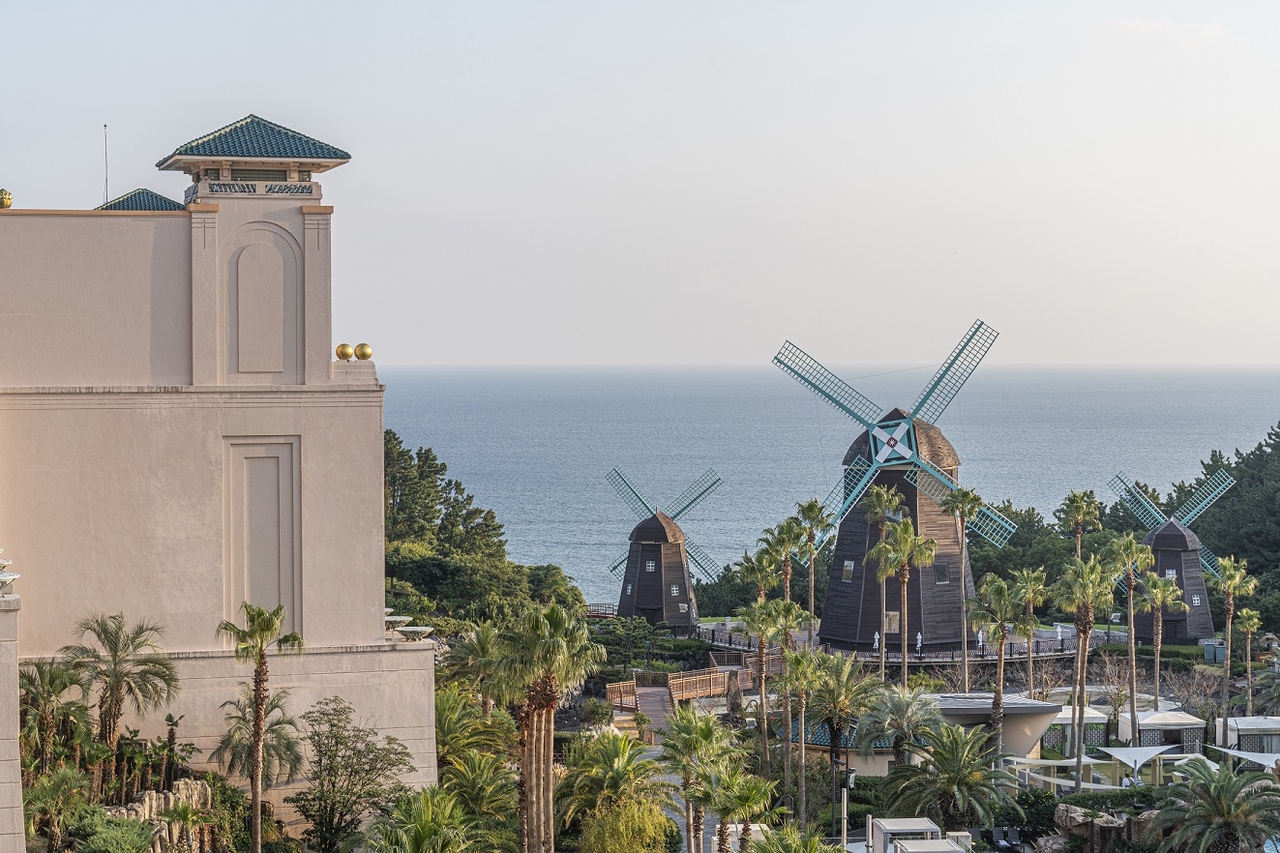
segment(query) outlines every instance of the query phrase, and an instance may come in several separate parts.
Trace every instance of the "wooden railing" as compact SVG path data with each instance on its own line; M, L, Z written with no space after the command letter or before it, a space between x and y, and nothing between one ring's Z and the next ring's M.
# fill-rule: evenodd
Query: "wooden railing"
M586 606L586 616L589 618L616 618L618 608L616 603L588 603Z
M634 673L635 677L635 682L638 687L664 687L668 686L669 673L664 672L638 671Z
M668 686L673 702L689 699L722 696L726 694L731 673L730 671L722 671L717 668L710 668L702 670L672 674L668 680Z
M606 699L616 710L631 711L638 710L636 691L637 684L636 680L606 684Z

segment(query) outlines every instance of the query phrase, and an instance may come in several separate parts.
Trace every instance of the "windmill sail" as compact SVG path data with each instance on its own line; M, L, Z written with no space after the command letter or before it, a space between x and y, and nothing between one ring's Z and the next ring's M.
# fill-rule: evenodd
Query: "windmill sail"
M910 415L911 420L920 419L928 423L935 423L959 392L986 355L998 336L998 332L988 326L982 320L977 320L962 339L914 403Z
M615 467L605 478L639 519L644 519L656 514L656 508L645 499L635 488L620 469Z
M967 520L967 529L977 533L998 547L1003 547L1016 530L1016 525L991 507L984 505L974 517ZM905 478L939 505L956 486L946 475L926 463L917 460L917 466L906 472Z
M678 520L700 503L724 482L714 469L709 469L680 495L668 504L665 511L674 520Z
M776 365L799 381L831 405L848 415L868 429L873 428L884 410L854 389L790 341L786 341L773 360Z
M1119 499L1138 519L1148 529L1153 529L1168 520L1165 514L1151 502L1149 498L1131 482L1125 474L1119 472L1109 483L1109 487Z
M1184 524L1189 525L1235 484L1234 478L1224 469L1219 469L1206 480L1174 514L1174 518L1178 519Z
M719 577L723 569L707 552L694 543L686 539L685 544L686 553L690 562L694 564L706 580L713 581Z

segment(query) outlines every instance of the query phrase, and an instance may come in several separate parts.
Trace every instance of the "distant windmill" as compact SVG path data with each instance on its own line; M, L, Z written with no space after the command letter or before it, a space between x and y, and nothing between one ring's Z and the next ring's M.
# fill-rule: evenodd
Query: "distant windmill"
M935 423L991 348L998 333L980 320L975 322L907 412L897 407L887 412L852 388L788 340L773 361L778 366L865 429L845 453L843 476L823 503L835 522L820 538L821 542L836 534L830 579L819 632L822 640L842 647L871 650L877 641L880 625L880 585L876 579L876 567L863 564L877 534L869 525L858 502L873 482L898 487L919 534L938 540L936 565L925 572L913 571L908 589L909 631L920 631L923 648L958 648L962 640L961 608L974 592L971 572L965 571L965 590L959 582L962 553L957 520L936 505L958 486L959 457ZM989 506L968 522L968 529L1003 547L1017 527ZM890 583L886 592L887 634L897 635L902 598L898 584ZM931 500L920 501L921 492Z
M1223 468L1210 475L1170 517L1157 507L1138 486L1123 473L1118 473L1108 485L1123 504L1149 531L1143 541L1156 554L1155 572L1177 581L1189 610L1181 613L1164 612L1164 642L1192 644L1215 635L1209 607L1204 572L1218 576L1218 559L1188 527L1236 483L1234 478ZM1150 642L1154 639L1154 620L1150 614L1139 614L1135 619L1135 633L1138 638Z
M631 545L626 553L609 567L615 575L621 573L623 582L618 607L619 617L642 616L652 624L664 621L676 631L686 631L698 625L697 607L689 565L691 561L709 579L717 578L720 568L706 552L688 540L676 521L689 512L724 482L714 470L708 470L662 510L642 495L619 468L614 468L606 478L640 520L629 536Z

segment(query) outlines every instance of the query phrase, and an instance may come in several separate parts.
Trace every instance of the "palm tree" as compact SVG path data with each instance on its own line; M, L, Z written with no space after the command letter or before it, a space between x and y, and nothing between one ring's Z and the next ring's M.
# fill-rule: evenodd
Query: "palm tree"
M762 548L753 555L744 552L743 556L733 564L735 575L739 581L757 587L757 602L764 602L767 591L779 584L779 567L772 554Z
M1055 511L1055 515L1064 526L1069 528L1076 541L1076 560L1082 560L1082 541L1083 533L1089 530L1101 529L1101 507L1092 490L1082 492L1071 491L1059 509Z
M501 731L493 725L493 720L485 715L481 707L477 706L473 697L462 692L456 684L449 684L437 689L435 695L435 724L438 762L444 764L454 757L477 752L500 752L504 747Z
M1155 564L1155 557L1150 547L1135 539L1133 532L1129 532L1109 544L1106 551L1107 568L1114 576L1124 576L1127 596L1129 675L1129 704L1132 739L1135 744L1138 731L1137 712L1137 678L1136 641L1134 620L1137 579L1140 573L1148 572Z
M1034 698L1034 677L1033 646L1037 624L1035 609L1045 603L1048 598L1048 589L1044 566L1035 569L1025 568L1015 570L1012 574L1014 585L1014 594L1025 609L1025 619L1019 623L1026 627L1027 651L1027 670L1028 698Z
M266 711L269 700L267 654L273 647L279 652L302 652L305 640L296 632L285 633L285 606L280 605L269 611L244 601L241 608L245 617L245 628L225 620L217 626L217 633L231 639L236 661L253 663L252 696L252 726L250 732L250 748L251 840L253 853L261 853L261 808L266 730Z
M441 787L430 787L421 789L398 803L388 816L374 823L365 841L371 853L478 853L488 849L486 836L476 821L466 814L453 795Z
M841 777L839 770L839 757L845 734L872 705L884 686L882 682L864 676L854 656L832 655L818 652L820 675L811 692L811 704L816 721L826 726L829 736L829 756L831 768L831 784L832 802L839 802ZM833 809L832 834L839 835L839 818Z
M900 623L901 657L902 662L901 683L905 688L908 683L908 644L909 636L908 613L908 587L911 567L922 569L932 565L936 556L937 543L934 539L917 536L910 516L904 516L900 521L886 523L886 534L868 554L868 559L873 559L882 566L893 566L901 586Z
M179 681L175 665L162 651L163 630L156 624L145 620L126 625L124 614L95 613L75 622L74 634L79 643L62 648L59 653L68 664L87 673L90 683L98 689L98 740L115 755L119 739L119 724L127 702L139 716L173 701L179 690ZM99 790L105 790L114 778L115 760L102 762L103 772ZM83 642L87 636L92 638L92 643Z
M810 646L796 652L785 651L789 692L795 695L798 720L799 742L799 769L796 777L798 782L797 813L801 826L805 825L808 819L806 782L807 718L808 699L812 688L821 678L823 660Z
M740 824L739 851L748 851L753 820L759 818L767 822L770 816L770 806L776 782L745 773L740 769L733 769L721 774L717 780L716 811L722 827L726 827L723 836L725 843L722 853L728 853L728 839L727 824Z
M775 526L764 531L758 542L762 549L770 554L773 562L780 567L783 600L790 601L790 588L792 572L792 555L799 550L805 541L805 534L799 522L794 518L787 518Z
M444 680L460 679L473 685L480 696L482 709L486 716L491 712L496 691L495 685L499 635L496 627L491 621L484 621L476 625L474 629L452 644L442 662L441 675Z
M176 824L185 838L187 848L190 853L197 853L197 846L195 840L195 831L209 825L213 822L210 816L203 810L187 802L175 801L173 805L157 813L157 817L171 824Z
M969 650L969 630L966 600L968 595L966 581L968 565L967 536L967 522L979 512L985 504L982 498L972 489L956 488L949 492L939 504L943 511L954 516L958 520L961 549L960 582L961 596L962 636L962 688L965 693L970 693Z
M1254 633L1262 628L1260 612L1247 608L1241 608L1237 614L1239 626L1245 635L1246 647L1245 663L1246 667L1246 716L1252 716L1253 706L1252 648L1252 638Z
M1149 838L1158 844L1160 853L1242 853L1263 849L1268 840L1280 834L1280 789L1271 775L1263 772L1235 772L1228 761L1223 761L1215 772L1204 760L1191 760L1181 766L1187 780L1168 789L1169 803L1158 811L1151 826Z
M66 721L72 721L72 728L79 728L86 718L85 700L89 689L88 675L84 670L55 659L36 659L22 663L19 669L20 706L27 711L26 715L34 743L38 772L42 775L50 770L57 733Z
M33 786L24 789L23 800L28 822L28 829L32 835L41 828L45 830L47 838L46 853L56 853L62 847L62 834L80 809L88 800L91 780L77 769L69 767L60 767L39 777Z
M997 668L994 686L990 726L996 737L996 751L1003 751L1004 684L1006 648L1010 632L1010 624L1026 620L1024 607L1006 581L993 573L985 575L978 590L978 596L970 601L973 619L987 631L988 636L997 648Z
M1074 700L1073 713L1073 731L1076 766L1076 791L1081 791L1084 744L1084 708L1087 703L1086 681L1090 640L1096 610L1109 608L1113 600L1114 580L1103 568L1096 556L1091 556L1088 561L1077 561L1069 566L1053 587L1050 593L1056 607L1061 611L1074 613L1077 645L1073 689Z
M1009 755L990 751L987 744L990 735L981 729L944 724L930 736L930 744L909 744L908 749L916 760L896 765L889 772L884 785L886 805L890 815L896 817L916 816L929 818L945 831L959 831L971 825L993 825L997 808L1009 808L1022 815L1011 793L1017 791L1017 780L1012 774L996 768Z
M497 673L514 699L519 730L519 793L518 807L521 853L551 853L554 849L554 822L552 790L553 740L555 710L566 690L579 685L606 659L606 648L592 641L585 620L554 603L546 606L536 605L527 609L511 628L501 633Z
M858 722L854 743L855 748L866 758L873 754L876 742L891 739L894 763L905 763L907 746L927 738L944 723L936 701L926 696L923 688L905 688L899 685L886 685L871 702L869 710Z
M815 593L815 565L820 549L817 544L817 538L830 527L834 519L834 514L826 510L820 500L815 497L797 505L797 513L795 517L804 535L804 553L807 557L808 569L808 610L810 617L808 632L808 644L812 646L816 610Z
M565 827L571 825L575 818L591 817L631 802L649 801L665 809L672 805L672 794L676 786L661 779L662 767L658 761L644 757L645 746L625 734L605 732L571 747L565 775L557 788L557 798Z
M1230 556L1225 558L1219 558L1219 575L1207 579L1209 586L1224 597L1225 628L1225 656L1222 687L1222 712L1224 719L1227 715L1231 678L1230 673L1232 659L1231 639L1236 597L1250 597L1257 591L1258 579L1247 574L1247 561Z
M887 524L891 518L896 518L902 513L904 506L904 497L895 486L872 484L861 501L864 514L868 522L868 531L873 523L878 528L878 541L883 542L887 534ZM882 560L878 562L877 580L880 584L880 607L881 615L879 633L880 640L879 659L879 677L883 683L886 678L886 582L894 567ZM870 552L866 558L866 562L872 562Z
M763 838L752 842L748 849L750 853L841 853L841 848L837 845L828 844L817 836L804 836L795 824L791 824L772 832Z
M493 826L504 822L515 812L516 802L517 774L509 767L505 756L473 751L452 757L442 768L440 774L440 785L452 794L466 813L485 825Z
M786 604L795 607L792 602L770 601L758 601L754 604L737 610L736 614L742 623L741 632L757 638L755 674L759 696L757 704L759 729L761 741L761 771L768 777L770 770L770 757L768 743L768 717L767 686L768 650L771 642L780 635L778 630L780 605Z
M737 750L733 733L722 724L717 717L700 712L696 707L675 708L666 728L662 730L662 751L659 759L671 772L680 774L682 797L685 801L686 845L689 853L699 853L695 840L702 838L704 809L690 794L695 782L695 773L698 768L708 763L723 759ZM803 771L801 777L801 800L803 803ZM793 667L791 671L794 678L797 670ZM801 705L801 719L804 712ZM801 754L803 762L803 744Z
M290 691L282 690L269 694L263 708L263 719L260 781L263 789L292 782L302 767L303 755L296 719L286 710ZM251 684L241 683L239 697L221 703L227 728L210 756L224 771L246 778L252 778L255 754L254 723L256 717L253 690Z
M1153 643L1154 659L1153 692L1156 710L1159 710L1161 669L1161 653L1163 641L1163 621L1165 611L1176 613L1189 611L1189 607L1182 599L1183 593L1175 579L1149 573L1143 577L1136 605L1140 612L1151 612L1153 619Z
M783 601L770 608L774 618L773 634L780 642L782 651L781 660L781 677L785 685L789 680L787 652L791 650L792 645L791 641L792 635L805 623L806 613L795 602ZM783 782L783 794L791 792L792 772L792 744L791 735L793 719L792 714L792 705L788 698L784 698L783 707L783 725L788 737L783 752L784 773Z

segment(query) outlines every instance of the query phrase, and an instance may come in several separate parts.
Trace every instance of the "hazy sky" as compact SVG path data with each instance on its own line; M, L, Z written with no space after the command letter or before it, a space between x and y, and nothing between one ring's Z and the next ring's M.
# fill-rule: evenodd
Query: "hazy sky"
M1266 3L699 3L631 3L2 3L4 71L0 73L0 181L24 208L92 207L102 202L101 124L111 125L111 195L144 185L180 199L185 176L154 171L154 162L185 141L253 112L352 151L353 162L321 178L334 221L334 340L369 341L379 362L405 364L765 364L788 336L825 362L938 362L976 316L1002 331L992 362L1280 363L1276 328L1280 315L1280 7Z

